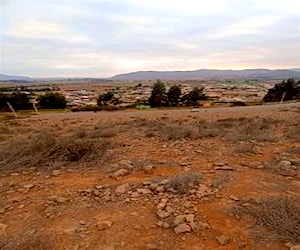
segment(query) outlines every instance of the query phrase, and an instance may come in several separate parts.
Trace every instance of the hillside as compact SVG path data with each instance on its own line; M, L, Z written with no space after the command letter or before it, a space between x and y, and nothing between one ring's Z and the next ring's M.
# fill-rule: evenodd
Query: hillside
M205 80L212 79L243 80L252 79L259 79L270 80L275 79L296 78L300 78L300 71L292 69L280 69L278 70L260 69L230 70L201 69L200 70L190 71L141 71L124 74L115 75L109 79L116 80L150 80L161 79L165 80L167 79L172 80L195 79L201 79Z
M1 74L0 72L0 81L32 81L33 79L29 77L23 76L19 76L9 75Z

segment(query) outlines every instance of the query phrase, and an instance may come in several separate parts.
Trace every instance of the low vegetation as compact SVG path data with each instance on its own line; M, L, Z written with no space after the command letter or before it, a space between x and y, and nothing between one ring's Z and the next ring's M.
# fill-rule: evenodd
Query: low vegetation
M300 244L300 201L299 197L285 196L281 196L277 197L270 197L262 199L258 202L254 204L246 204L238 206L237 210L239 214L244 214L249 215L254 218L257 224L266 227L278 236L278 239L282 240L296 244Z

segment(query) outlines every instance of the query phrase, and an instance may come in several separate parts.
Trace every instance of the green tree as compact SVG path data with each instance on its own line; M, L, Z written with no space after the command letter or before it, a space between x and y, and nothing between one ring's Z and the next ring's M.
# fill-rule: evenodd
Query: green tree
M173 85L175 86L171 86L167 93L168 101L169 106L178 106L179 100L180 102L181 91L181 87L177 85Z
M38 104L39 108L46 109L63 109L65 108L67 103L64 95L60 93L50 92L48 92L44 94L39 96L37 99Z
M293 79L291 78L285 81L284 79L281 83L275 84L274 88L269 89L268 93L264 96L263 101L268 102L276 102L290 100L300 99L300 81L297 82Z
M111 104L116 105L120 102L119 101L118 99L114 97L114 93L111 91L109 91L99 95L97 101L97 105L100 106L108 106L108 104Z
M190 106L198 106L198 102L201 100L203 100L207 99L207 97L203 92L204 88L202 87L203 88L194 87L193 90L186 94L182 97L182 101L183 101L185 105Z
M160 107L164 105L165 105L166 101L166 88L164 83L159 80L157 80L157 82L153 84L152 89L151 95L149 99L149 103L151 107Z
M0 96L0 109L6 109L7 105L7 101L8 102L12 105L14 109L19 110L23 110L30 109L32 108L32 104L30 102L30 98L27 94L19 92L15 92L11 94L5 94L1 93Z

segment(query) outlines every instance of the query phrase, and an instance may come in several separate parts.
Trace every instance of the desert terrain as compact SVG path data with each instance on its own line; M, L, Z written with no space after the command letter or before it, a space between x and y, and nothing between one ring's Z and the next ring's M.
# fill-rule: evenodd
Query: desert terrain
M158 249L165 250L184 249L188 250L209 249L295 249L300 243L300 216L299 201L300 177L300 103L247 107L206 109L158 109L139 111L56 113L20 116L16 118L0 116L0 249L98 249L109 250Z

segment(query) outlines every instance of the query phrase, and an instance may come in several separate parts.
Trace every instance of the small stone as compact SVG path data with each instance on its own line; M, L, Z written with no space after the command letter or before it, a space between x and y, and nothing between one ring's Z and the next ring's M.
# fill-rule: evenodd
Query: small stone
M63 197L58 197L54 200L58 203L64 203L68 201L68 199Z
M111 221L108 220L104 221L99 221L97 224L97 226L98 230L105 230L109 228L113 225L113 222Z
M157 205L157 209L161 210L165 208L166 206L166 204L164 203L160 203Z
M146 246L146 250L159 250L159 247L155 246L157 245L151 244L147 244Z
M225 166L226 164L222 162L216 162L215 161L214 166L220 167L221 166Z
M167 212L162 210L158 210L156 213L158 217L163 219L168 217L171 215Z
M124 184L119 186L115 189L115 193L119 194L123 194L126 193L129 186L128 184Z
M52 176L56 177L60 175L62 172L61 170L57 169L52 171Z
M183 166L188 166L188 163L180 163L180 166L185 167Z
M165 209L167 212L171 214L171 213L175 212L174 208L173 208L170 206L166 206Z
M179 225L174 228L174 232L177 234L189 232L191 232L191 228L188 224L184 223L183 223Z
M93 194L96 196L100 196L101 193L97 190L93 190Z
M149 189L143 188L139 188L138 190L137 188L137 192L144 195L152 193Z
M234 170L232 167L226 166L217 166L213 168L216 170L227 170L231 171Z
M8 226L4 224L0 223L0 235L4 233L6 230Z
M185 215L178 215L178 217L177 215L173 221L173 225L176 226L180 225L180 224L184 223L186 218Z
M12 173L9 175L14 176L19 176L21 174L17 173Z
M112 176L116 178L121 177L122 177L129 174L129 170L125 169L119 169L119 170L113 173Z
M131 198L137 198L141 196L141 194L137 192L134 192L131 194Z
M34 186L34 184L29 184L22 186L26 189L28 189L28 190L33 188Z
M291 245L290 250L300 250L300 245L294 245L296 246L292 246Z
M198 223L198 227L200 227L202 229L210 229L211 228L210 225L204 222L198 222L197 225Z
M230 242L230 238L224 235L220 235L222 236L217 236L216 239L217 240L219 244L223 246L228 244Z
M240 201L240 199L234 195L230 195L229 198L235 201Z
M186 221L189 222L194 222L195 216L194 214L187 214L186 216L185 214Z
M166 229L170 227L171 226L167 223L162 221L160 221L157 223L157 227L158 226L162 228L166 228Z
M82 220L78 222L80 223L78 224L82 225L86 225L86 222Z
M146 165L148 166L144 166L143 169L146 174L152 174L153 172L154 167L151 165Z
M164 192L165 191L164 187L160 186L159 185L156 189L157 192Z

